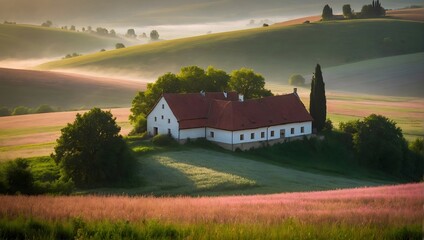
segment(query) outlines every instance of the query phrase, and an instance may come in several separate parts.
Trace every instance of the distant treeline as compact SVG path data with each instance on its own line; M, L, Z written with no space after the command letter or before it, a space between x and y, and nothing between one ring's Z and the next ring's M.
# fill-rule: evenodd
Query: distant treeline
M0 117L3 116L21 115L38 113L42 113L55 112L60 110L58 109L56 109L46 104L45 104L38 106L39 107L33 109L28 107L23 106L19 106L12 109L10 109L6 107L1 107L0 110Z
M342 6L343 13L343 17L347 19L358 18L370 18L381 17L385 16L386 12L386 11L384 7L383 8L379 0L373 1L375 0L373 0L371 4L365 5L363 5L360 13L355 13L353 9L351 8L350 4L346 4ZM338 17L334 15L333 14L333 10L328 4L324 6L322 14L322 20L329 20L338 19Z

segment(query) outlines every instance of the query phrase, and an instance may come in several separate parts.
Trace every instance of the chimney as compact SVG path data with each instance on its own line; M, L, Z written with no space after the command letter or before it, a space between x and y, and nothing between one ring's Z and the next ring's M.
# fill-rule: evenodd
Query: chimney
M238 97L240 102L244 102L244 95L242 94L238 94Z
M200 93L202 96L205 96L205 91L203 90L201 90Z
M227 98L227 96L228 96L226 91L223 91L224 97Z
M298 97L299 97L297 93L297 88L293 88L293 94L294 94Z

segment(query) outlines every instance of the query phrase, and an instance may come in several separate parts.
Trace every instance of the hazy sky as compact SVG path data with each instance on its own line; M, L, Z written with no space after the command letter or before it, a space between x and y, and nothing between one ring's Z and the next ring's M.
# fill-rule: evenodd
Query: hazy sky
M111 27L122 27L129 26L138 27L158 25L192 24L241 20L246 19L255 19L280 16L287 17L303 16L312 14L316 15L321 13L323 6L328 2L335 12L340 12L343 4L350 3L355 11L359 11L363 4L371 2L371 0L328 0L324 1L310 0L195 0L119 0L0 0L0 21L8 20L23 23L30 23L39 24L48 19L59 25L70 25L85 26L89 25ZM424 0L382 0L383 6L387 8L399 8L413 4L424 5Z

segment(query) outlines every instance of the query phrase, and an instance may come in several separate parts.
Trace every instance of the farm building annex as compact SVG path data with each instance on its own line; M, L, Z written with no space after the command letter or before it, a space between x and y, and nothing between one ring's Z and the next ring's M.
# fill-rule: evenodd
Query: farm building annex
M230 150L239 149L243 150L277 143L292 139L312 135L312 118L299 98L295 89L293 93L284 95L274 96L257 99L244 100L242 95L239 95L235 92L207 92L180 94L174 93L164 93L147 116L147 131L149 135L168 134L180 142L184 142L190 139L204 138Z

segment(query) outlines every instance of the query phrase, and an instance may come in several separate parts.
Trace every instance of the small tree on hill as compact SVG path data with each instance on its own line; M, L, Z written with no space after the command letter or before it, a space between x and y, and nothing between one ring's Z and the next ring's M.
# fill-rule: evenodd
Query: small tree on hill
M350 4L345 4L342 9L343 11L343 16L346 18L352 18L353 16L353 14Z
M317 64L315 69L315 73L312 79L311 85L310 102L310 113L314 120L313 123L313 127L320 131L324 128L326 119L326 105L325 86L322 75L321 68L319 64Z
M117 49L125 48L125 45L122 43L116 43L115 46L116 50Z
M125 36L129 38L136 38L137 35L136 34L134 29L128 29L126 35Z
M333 18L333 11L331 7L327 4L326 4L323 9L322 15L322 19L325 20L329 20Z
M53 25L52 21L48 20L47 21L42 23L41 26L46 27L51 27Z
M150 34L150 38L152 41L156 41L159 40L159 34L157 30L152 30Z
M291 75L289 79L289 83L290 85L299 86L303 86L305 84L305 80L303 76L299 74L294 74L292 75Z
M104 112L96 107L83 115L77 114L75 121L71 124L61 130L62 134L58 140L54 152L51 156L60 167L65 178L71 178L77 186L96 186L130 178L134 172L135 162L130 150L119 133L120 127L116 124L115 119L110 112Z

